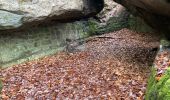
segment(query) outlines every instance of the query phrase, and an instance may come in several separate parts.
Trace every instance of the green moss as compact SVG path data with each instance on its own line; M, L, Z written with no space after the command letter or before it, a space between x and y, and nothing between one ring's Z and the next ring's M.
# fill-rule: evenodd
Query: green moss
M168 69L162 79L156 84L158 93L158 100L161 100L159 99L164 100L170 100L170 69Z
M119 30L123 28L128 28L132 30L134 30L138 32L154 32L154 30L144 22L141 18L133 16L134 15L122 14L118 17L111 17L106 24L107 25L102 25L102 26L94 20L89 20L90 32L90 33L101 34L115 31Z
M164 75L160 80L159 82L156 82L155 77L155 73L153 70L152 73L148 82L148 85L145 99L148 100L170 100L170 68L169 68Z
M162 45L165 46L170 46L170 41L166 40L167 39L162 39L161 42Z
M66 44L66 38L72 39L74 40L88 37L92 34L88 33L89 28L88 25L89 24L85 21L75 21L77 22L65 23L59 23L55 25L46 27L47 26L43 27L43 26L33 28L18 32L8 32L0 33L1 37L0 38L0 66L2 66L4 68L12 65L21 63L27 61L33 60L36 59L53 54L54 54L59 51L63 50Z
M3 85L1 79L0 81L0 100L1 100L1 93Z
M101 28L100 31L102 33L112 32L115 31L119 30L123 28L127 28L128 27L128 23L127 20L120 17L114 17L110 18L110 19L107 24L107 25Z
M158 95L157 94L155 91L156 87L155 86L156 82L155 78L156 72L154 67L151 68L151 73L149 79L148 80L147 89L145 97L146 100L154 100L156 99L153 97L157 97L154 95ZM151 98L152 98L153 99L151 99Z
M2 86L2 81L0 79L0 92L1 94Z
M134 15L128 15L128 12L126 15L126 11L124 15L124 13L122 14L118 17L112 17L107 21L106 25L100 25L100 23L99 23L94 19L91 18L88 22L89 27L89 31L88 33L95 35L106 33L107 33L119 30L123 28L128 28L134 30L138 32L154 32L154 30L144 22L141 18L133 16Z
M99 24L96 20L92 19L89 19L88 21L88 25L89 29L88 32L90 35L97 35L99 33L100 27L99 29Z
M153 32L155 31L148 25L144 22L145 21L140 18L132 15L130 15L128 19L128 26L129 24L128 28L134 30L138 32L150 32L148 33Z

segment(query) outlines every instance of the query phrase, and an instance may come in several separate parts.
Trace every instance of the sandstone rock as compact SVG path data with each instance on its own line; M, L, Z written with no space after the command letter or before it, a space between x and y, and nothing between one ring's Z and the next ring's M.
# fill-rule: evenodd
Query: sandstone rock
M133 6L133 7L137 7L138 10L138 8L141 9L146 10L148 12L162 15L169 16L170 16L170 2L167 1L169 0L113 0L115 1L122 4L127 7L129 6L129 8Z
M112 0L104 0L104 5L105 5L102 11L97 15L100 19L102 23L107 23L107 20L108 22L110 18L115 17L120 17L122 13L124 13L126 9L124 9L126 8L121 5L117 3Z
M123 28L127 28L128 24L129 13L126 8L121 5L117 3L112 0L104 0L104 6L103 10L100 13L96 14L98 15L92 18L97 19L98 22L96 24L96 20L90 20L91 22L90 26L92 27L93 31L93 33L99 34L111 32L119 30Z
M170 2L167 0L113 0L121 4L130 10L132 13L141 17L150 25L154 28L160 31L161 32L165 33L166 37L168 37L170 40L170 33L169 35L170 29Z
M46 26L40 26L32 28L30 28L20 31L13 31L5 32L7 31L1 32L0 33L0 67L4 67L2 68L8 67L12 65L18 64L23 62L33 60L56 53L57 52L64 50L67 45L71 45L72 44L67 44L67 39L74 41L88 37L91 35L88 31L90 31L90 29L88 25L88 21L75 21L77 22L62 23L58 23L54 25ZM73 45L72 47L70 46L71 48L68 49L74 49Z
M10 29L14 29L20 27L24 27L26 26L38 24L43 22L47 22L53 20L63 21L67 20L78 19L82 17L85 17L92 16L98 13L103 7L103 0L11 0L0 0L0 30Z

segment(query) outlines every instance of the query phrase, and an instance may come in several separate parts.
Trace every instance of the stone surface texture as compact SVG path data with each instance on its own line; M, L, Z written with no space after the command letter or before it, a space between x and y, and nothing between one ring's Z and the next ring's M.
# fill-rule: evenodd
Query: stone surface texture
M76 40L77 39L89 37L91 35L87 32L89 31L88 22L84 21L75 21L77 22L67 23L59 23L55 25L51 26L48 26L32 28L23 31L17 32L7 32L5 31L4 33L0 32L0 67L8 67L14 64L18 64L27 61L40 58L40 57L44 57L44 56L53 54L59 51L63 50L66 45L66 39Z
M112 0L104 0L104 5L105 5L102 11L97 15L100 19L102 23L107 23L107 20L108 22L110 18L115 17L120 17L121 14L125 12L126 8L121 5L117 3Z
M91 16L97 14L103 7L103 1L101 0L57 0L11 0L0 0L0 30L10 29L14 29L23 26L21 27L25 26L38 24L43 22L47 22L53 20L57 20L61 21L68 20L79 19L79 18Z
M142 17L148 24L159 31L161 32L159 33L164 33L167 38L170 39L170 34L169 36L170 28L170 2L167 0L113 0L121 4L127 8L135 15Z

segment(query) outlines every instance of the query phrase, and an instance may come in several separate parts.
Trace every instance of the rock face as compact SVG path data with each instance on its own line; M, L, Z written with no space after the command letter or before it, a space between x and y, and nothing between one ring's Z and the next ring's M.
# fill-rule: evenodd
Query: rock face
M104 0L104 6L103 10L94 17L96 19L97 19L98 23L97 24L95 19L94 21L92 20L91 19L92 23L91 25L93 28L93 32L97 33L95 34L100 34L107 33L119 30L123 28L127 28L128 26L128 19L130 14L127 10L126 8L121 5L117 3L112 0Z
M164 33L165 33L166 37L168 37L170 40L170 35L168 34L170 31L170 4L169 0L113 0L121 4L130 10L132 13L141 17L150 25L154 28Z
M41 26L33 28L26 29L22 31L11 32L9 31L10 32L3 31L5 32L0 32L0 67L4 67L3 68L7 67L27 61L40 58L46 56L53 54L54 54L57 52L64 50L67 45L66 39L75 40L77 40L88 37L92 34L88 32L90 31L90 29L87 21L75 21L77 22L65 23L57 23L56 25L46 26Z
M90 28L88 20L80 20L78 19L87 18L95 15L101 11L104 5L104 0L11 0L0 0L0 52L0 67L9 66L15 64L21 63L25 61L36 59L48 55L53 54L64 49L67 45L66 41L67 39L76 40L88 37L92 35L91 28ZM78 20L80 21L74 21Z
M104 0L104 7L102 11L97 15L100 19L101 22L103 23L107 23L108 22L110 18L115 17L121 17L122 13L125 13L126 10L125 7L124 7L121 5L117 3L112 0Z
M104 33L111 32L118 30L123 29L121 28L126 28L139 32L143 32L148 33L146 32L152 33L150 32L155 33L155 30L153 29L148 25L144 22L144 20L137 16L133 16L126 8L121 5L117 3L112 0L104 0L104 7L102 11L98 14L97 15L97 16L101 23L100 24L98 28L97 26L96 33L102 34L100 33Z
M63 21L68 20L79 19L83 17L87 17L92 16L98 13L103 7L103 0L11 0L1 0L0 3L0 30L13 29L20 27L24 27L30 25L36 25L43 22L48 22L52 20Z

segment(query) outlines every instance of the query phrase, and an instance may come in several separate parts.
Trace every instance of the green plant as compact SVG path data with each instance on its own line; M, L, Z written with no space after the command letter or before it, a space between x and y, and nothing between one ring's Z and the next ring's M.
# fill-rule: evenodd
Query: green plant
M97 34L99 29L97 21L93 20L95 19L91 19L89 20L88 21L89 29L88 33L91 35L96 35Z
M167 39L162 39L161 41L161 45L166 46L170 46L170 41L166 40Z
M148 82L148 85L145 98L147 100L170 100L170 69L169 67L163 76L159 81L158 83L155 79L155 76L156 72L154 68L153 69L151 75Z
M155 89L157 88L155 87L156 81L155 79L156 71L154 67L151 68L151 73L149 78L148 81L146 93L145 98L147 100L155 100L156 98L156 96L157 94Z
M2 80L0 80L0 100L1 100L1 93L3 85L2 84Z

